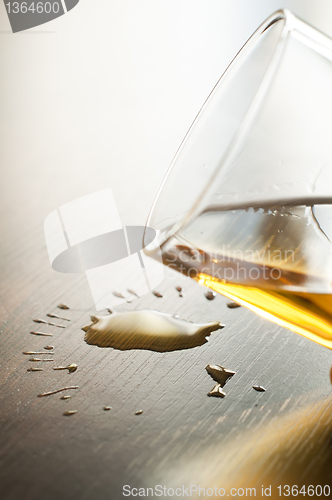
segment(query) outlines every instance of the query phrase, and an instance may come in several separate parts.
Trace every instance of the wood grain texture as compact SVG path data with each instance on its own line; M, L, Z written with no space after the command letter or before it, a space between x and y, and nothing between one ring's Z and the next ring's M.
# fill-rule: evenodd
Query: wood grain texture
M5 308L1 330L1 393L0 489L2 499L63 498L122 498L122 486L140 487L161 484L176 487L186 481L209 482L209 459L215 469L211 477L215 482L216 460L224 446L236 446L247 433L262 428L267 434L282 417L321 403L330 395L329 370L332 356L328 350L266 321L244 308L229 309L225 298L218 296L212 301L206 300L204 287L168 270L160 289L163 299L150 294L118 309L125 310L148 308L175 313L186 319L197 322L218 320L226 324L225 328L212 334L207 344L190 350L161 353L135 350L124 352L87 345L83 340L84 334L81 328L95 311L85 277L56 274L49 267L45 253L42 231L40 226L32 232L18 249L14 244L4 254L3 293ZM29 335L35 317L46 318L47 313L58 313L56 305L61 302L72 307L66 314L71 320L63 330L43 324L43 330L53 334L52 339ZM237 373L224 387L227 396L223 399L208 398L207 393L215 383L204 370L208 363L222 365ZM54 347L54 363L45 364L43 372L30 373L26 371L31 364L22 353L27 350L41 351L50 341ZM80 389L71 392L70 400L61 400L59 394L45 398L36 398L39 393L60 388L67 385L77 385ZM52 366L76 363L79 369L73 373L53 371ZM267 389L265 393L258 393L251 388L255 383ZM188 474L188 465L194 460L195 477ZM178 284L186 288L182 299L175 288ZM78 413L64 418L63 412L76 409ZM105 412L103 406L111 406L112 410ZM316 414L309 415L308 426ZM143 414L135 415L142 408ZM291 453L287 459L291 465Z
M64 203L106 187L113 188L123 224L142 224L165 171L186 130L181 130L169 147L160 152L161 140L156 147L156 167L146 168L141 137L134 126L128 133L131 117L124 116L119 126L117 115L110 125L111 104L104 105L106 90L99 96L89 94L103 77L95 58L97 45L85 60L90 38L82 22L82 34L70 30L61 37L11 37L3 38L2 68L4 100L8 98L13 87L18 90L4 107L2 122L0 225L1 237L0 340L0 500L7 500L110 499L121 500L123 485L152 487L157 484L175 487L191 482L208 484L220 479L220 453L225 449L234 456L242 440L251 445L251 436L263 429L267 445L277 442L273 428L291 429L298 409L308 414L307 421L301 413L302 426L306 429L315 424L318 412L308 410L321 407L331 394L329 375L332 352L257 316L246 308L230 309L222 295L209 302L201 285L169 271L159 289L164 298L148 294L118 310L152 308L198 322L221 321L226 327L213 333L205 345L189 350L164 353L134 350L123 352L86 345L82 329L95 309L85 276L55 273L50 266L44 242L43 223L47 215ZM38 337L28 333L37 327L32 318L47 318L46 313L64 313L55 306L60 303L68 304L71 309L64 312L71 320L64 329L38 324L53 337ZM205 371L206 364L221 365L237 373L224 387L225 399L206 397L215 383ZM54 345L54 362L43 363L43 372L26 372L31 364L23 351L39 351L49 344ZM324 444L329 443L330 421L322 417L324 443L318 440L314 462L318 467L326 458ZM39 399L38 394L66 386L77 385L80 389L70 391L70 400L61 400L62 393ZM14 62L30 75L28 81L22 80L11 70ZM66 366L72 363L79 365L74 373L52 370L53 366ZM257 458L264 465L271 456L270 450L260 448L262 456ZM305 432L299 442L305 448L313 444ZM290 449L283 465L292 469L292 453ZM264 386L267 392L259 393L251 388L254 384ZM76 414L64 418L63 412L77 409ZM131 166L130 147L138 162ZM185 288L180 298L176 285ZM240 470L243 464L236 464L233 473ZM121 99L129 100L125 88ZM113 79L116 70L111 69L109 80ZM145 137L146 147L150 147L150 138ZM323 479L331 484L331 475Z

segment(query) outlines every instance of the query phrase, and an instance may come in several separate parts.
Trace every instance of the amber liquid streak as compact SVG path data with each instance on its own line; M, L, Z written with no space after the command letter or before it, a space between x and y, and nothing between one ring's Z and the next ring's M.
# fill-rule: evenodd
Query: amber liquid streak
M240 210L228 212L207 212L202 214L178 234L166 241L162 248L164 264L189 276L213 290L252 310L261 316L292 330L332 350L332 295L324 291L330 288L332 269L332 244L321 229L310 207L282 207L268 210L258 209ZM263 279L263 267L270 278L273 266L281 271L278 279ZM250 279L250 269L255 269L255 274L260 276L256 279ZM272 256L279 252L283 259L274 262ZM244 260L249 253L255 257L250 260ZM332 207L329 206L324 208L330 214ZM242 272L235 273L239 265ZM229 271L228 275L224 272L228 267ZM237 255L244 256L239 260ZM230 280L229 275L235 278Z
M298 333L326 347L332 349L332 296L328 294L297 293L263 289L225 283L204 274L198 274L197 281L250 309L261 316Z

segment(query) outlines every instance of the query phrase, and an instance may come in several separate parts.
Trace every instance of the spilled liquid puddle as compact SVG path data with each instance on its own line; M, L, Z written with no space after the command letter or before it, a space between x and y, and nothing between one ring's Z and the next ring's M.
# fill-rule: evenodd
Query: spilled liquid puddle
M218 322L200 324L196 324L179 318L170 314L163 313L152 310L143 310L120 313L114 313L109 316L95 317L91 317L92 323L81 329L86 332L85 340L88 344L103 347L110 347L121 350L138 349L145 349L160 352L164 352L191 348L205 344L209 335L214 331L225 327Z
M225 368L220 365L212 365L208 364L205 368L207 372L211 377L217 383L207 395L210 397L219 397L223 398L227 395L222 389L230 378L232 378L236 373L236 372L229 370Z

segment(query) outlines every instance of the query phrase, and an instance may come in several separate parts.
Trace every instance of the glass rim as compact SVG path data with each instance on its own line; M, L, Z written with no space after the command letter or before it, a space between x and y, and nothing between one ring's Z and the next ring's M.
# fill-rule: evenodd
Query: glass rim
M194 217L202 205L214 182L222 170L227 161L238 149L245 139L250 125L261 108L264 96L272 81L279 64L289 32L296 32L300 41L332 61L332 40L327 36L297 17L289 9L280 9L269 16L254 32L237 53L218 80L201 107L189 128L176 152L160 186L149 213L146 225L148 227L154 227L154 216L161 196L168 182L170 174L177 166L177 161L196 126L215 93L220 89L226 79L246 56L248 52L267 30L279 22L284 22L283 26L267 67L245 114L224 153L221 162L210 174L192 206L188 209L187 213L168 228L162 231L156 229L157 235L153 242L145 247L146 253L152 253L166 242Z

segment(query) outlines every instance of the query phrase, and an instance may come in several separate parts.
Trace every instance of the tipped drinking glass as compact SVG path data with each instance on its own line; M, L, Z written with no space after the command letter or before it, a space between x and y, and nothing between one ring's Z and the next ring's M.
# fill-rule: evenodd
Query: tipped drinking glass
M207 99L184 139L168 171L152 208L147 225L157 230L159 236L145 249L151 256L161 247L164 263L271 320L332 349L332 50L332 40L299 19L287 10L281 10L269 17L250 38L232 62Z

